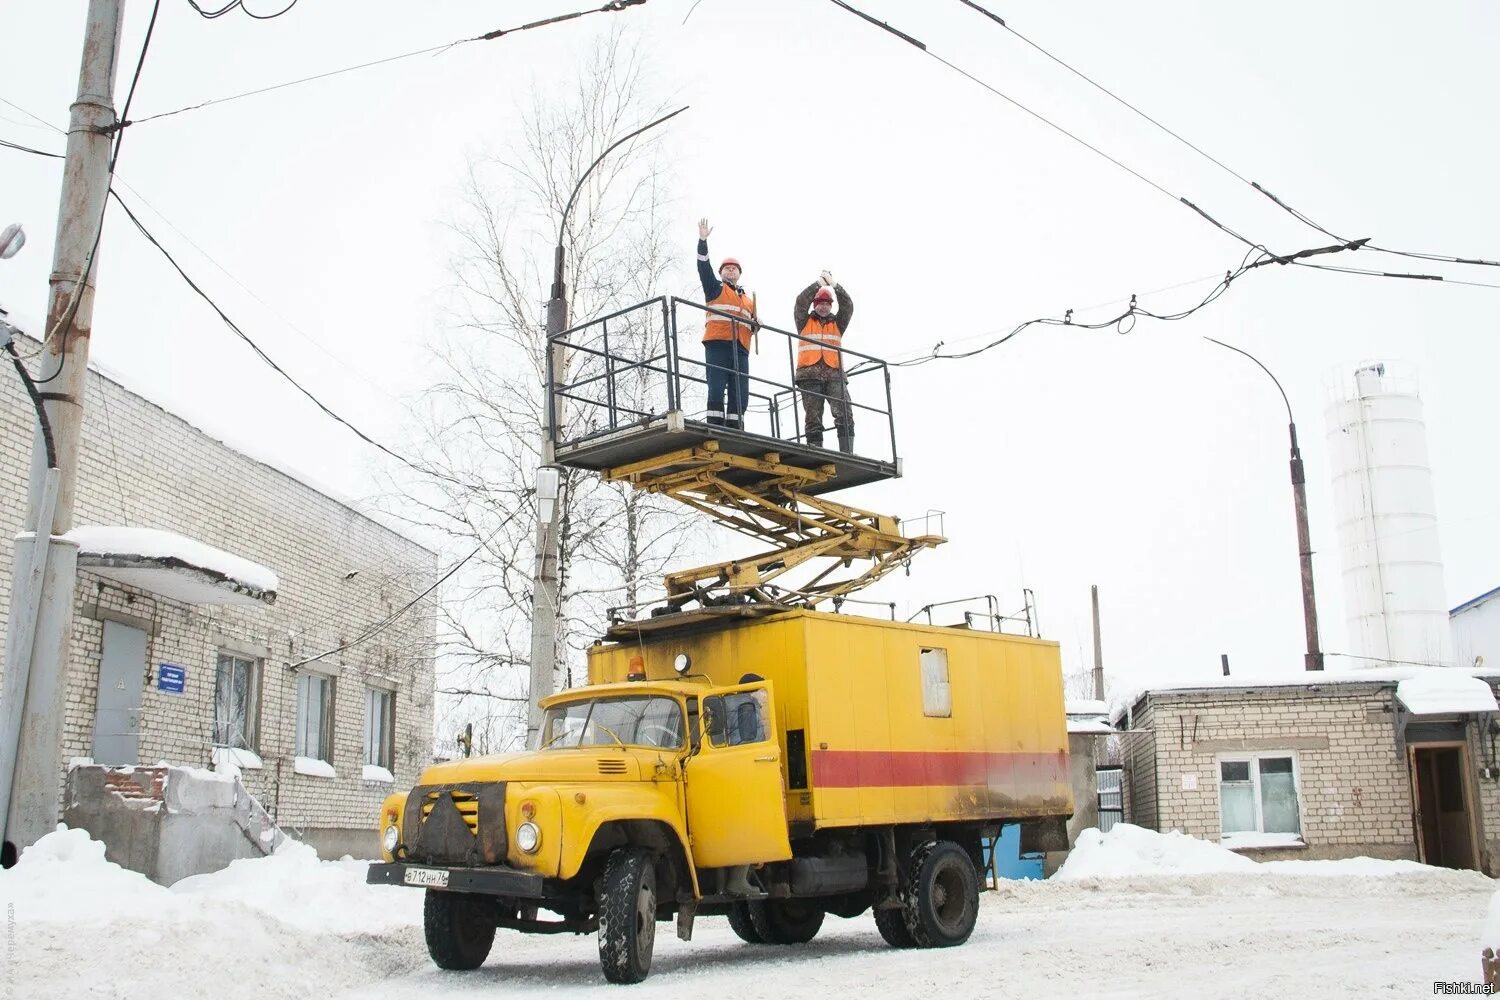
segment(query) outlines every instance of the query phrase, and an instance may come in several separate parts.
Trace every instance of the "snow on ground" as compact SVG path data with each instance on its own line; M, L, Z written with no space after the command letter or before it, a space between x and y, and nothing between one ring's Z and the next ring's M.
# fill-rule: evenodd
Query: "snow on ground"
M1493 881L1476 873L1385 863L1254 863L1199 840L1117 828L1077 855L1093 873L1040 882L1009 882L982 897L980 923L967 946L936 952L890 950L881 940L868 913L852 920L829 918L817 939L805 946L751 946L737 940L721 917L700 919L692 943L678 942L669 923L658 924L656 956L646 995L656 998L843 996L1150 997L1429 996L1434 981L1476 981ZM307 997L421 1000L453 995L491 1000L543 992L550 997L619 997L631 991L602 981L593 937L500 935L485 967L471 973L446 973L431 966L421 937L421 891L363 884L363 862L321 862L301 844L163 889L104 860L102 847L78 830L47 837L0 877L0 900L14 915L0 960L0 996L223 1000ZM1218 851L1250 866L1224 871Z
M1365 857L1335 860L1284 860L1259 862L1218 845L1175 831L1161 833L1129 824L1116 823L1107 834L1093 828L1080 832L1073 850L1054 878L1060 880L1103 879L1147 875L1182 875L1222 873L1312 875L1380 876L1402 873L1433 873L1439 871L1415 861L1374 859Z

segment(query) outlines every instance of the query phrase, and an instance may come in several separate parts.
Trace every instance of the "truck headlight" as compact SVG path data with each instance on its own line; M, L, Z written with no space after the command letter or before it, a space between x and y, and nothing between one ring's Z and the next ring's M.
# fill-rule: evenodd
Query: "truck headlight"
M523 852L530 854L536 852L540 845L540 830L534 823L524 822L516 830L516 845Z
M399 842L399 829L393 824L386 826L383 836L383 846L386 853L394 855Z

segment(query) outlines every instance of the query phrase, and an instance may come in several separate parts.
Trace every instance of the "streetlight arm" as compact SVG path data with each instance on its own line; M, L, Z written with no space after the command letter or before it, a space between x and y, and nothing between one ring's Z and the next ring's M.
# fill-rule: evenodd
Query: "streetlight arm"
M1211 337L1203 336L1205 340L1245 356L1254 363L1272 379L1283 399L1287 412L1289 424L1295 424L1287 395L1280 383L1267 367L1251 354L1239 348ZM1293 439L1295 448L1295 434L1293 430Z
M557 247L562 248L565 228L573 207L584 183L595 168L616 148L647 131L667 121L686 110L690 106L684 106L637 129L617 140L605 149L584 172L573 189L560 219ZM559 270L561 265L561 254L555 259ZM560 270L555 275L555 282L560 279Z

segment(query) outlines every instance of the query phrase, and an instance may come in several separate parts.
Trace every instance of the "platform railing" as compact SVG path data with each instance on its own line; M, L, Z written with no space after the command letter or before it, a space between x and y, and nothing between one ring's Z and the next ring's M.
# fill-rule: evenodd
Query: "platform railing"
M706 422L709 367L700 345L703 323L709 315L744 320L728 313L677 297L661 296L605 315L556 334L549 342L561 350L547 352L550 395L563 401L564 426L555 426L557 407L547 406L549 434L557 450L649 423L677 410L687 421ZM791 331L762 323L756 329L747 373L722 368L731 379L744 374L749 386L743 431L778 441L808 445L802 403L813 390L796 385L796 355L801 343L818 343ZM897 457L889 369L884 360L841 346L842 361L855 431L854 453L860 457L895 464ZM823 448L837 448L831 401L825 394ZM784 362L778 339L786 345Z

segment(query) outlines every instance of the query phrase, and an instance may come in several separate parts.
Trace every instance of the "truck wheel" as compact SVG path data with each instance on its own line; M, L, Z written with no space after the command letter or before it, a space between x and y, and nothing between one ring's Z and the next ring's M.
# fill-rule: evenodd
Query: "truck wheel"
M767 944L801 944L812 940L821 928L825 915L824 909L812 900L773 900L749 905L749 910L755 930Z
M599 902L598 948L602 969L607 981L628 984L642 982L649 973L653 955L656 924L655 867L649 852L640 848L623 847L612 851L605 868Z
M977 922L979 879L972 860L964 849L951 841L939 841L917 846L909 861L907 882L902 895L906 927L917 947L949 947L959 945L968 940Z
M874 909L874 915L877 928L885 942L892 947L900 949L908 949L916 947L916 943L907 928L904 908Z
M751 903L741 901L731 903L729 907L728 918L731 928L742 941L753 944L760 944L767 943L756 928L751 915Z
M430 956L438 967L448 970L472 970L481 966L490 952L495 936L498 919L496 900L488 896L427 889L424 901L424 935Z

